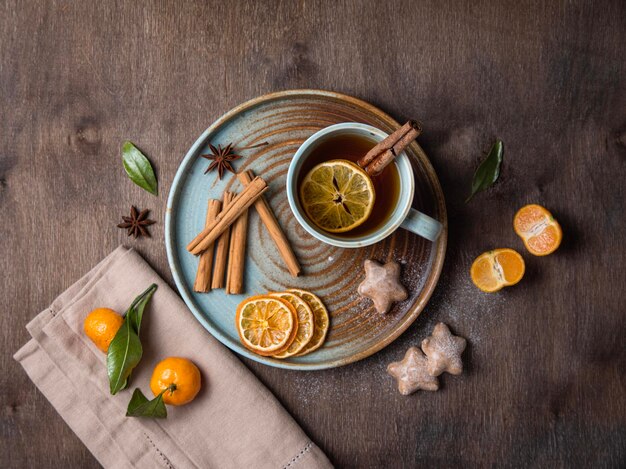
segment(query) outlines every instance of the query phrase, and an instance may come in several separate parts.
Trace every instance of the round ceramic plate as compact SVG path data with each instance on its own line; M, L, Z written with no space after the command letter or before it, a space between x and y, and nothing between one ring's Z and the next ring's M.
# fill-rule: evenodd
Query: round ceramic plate
M382 111L363 101L338 93L314 90L293 90L265 95L238 106L220 118L202 134L189 150L177 172L169 195L165 224L165 232L168 260L177 286L184 300L199 322L219 340L233 350L254 360L273 366L295 369L320 369L341 366L369 356L383 348L404 332L422 311L436 286L444 259L447 235L447 222L444 197L436 175L427 157L416 142L406 149L415 173L416 187L413 206L440 221L444 227L438 242L432 243L401 229L380 243L360 249L341 249L324 244L307 234L299 225L290 211L285 190L285 181L290 160L302 142L319 129L341 122L364 122L390 133L399 127L398 123ZM268 182L269 188L265 195L292 245L302 267L301 277L293 278L286 269L276 248L254 209L250 209L245 275L245 295L227 295L223 289L202 293L192 292L199 259L186 251L186 246L204 226L208 198L220 199L224 190L242 190L233 173L226 172L220 182L216 172L203 174L210 162L199 155L209 153L208 144L225 146L232 141L238 148L265 141L270 143L266 146L239 152L244 157L233 163L238 171L250 169ZM325 345L308 355L281 360L256 355L241 345L235 326L236 306L247 296L297 287L308 290L321 297L330 313L331 324ZM359 297L357 287L364 277L363 264L367 258L383 262L394 259L402 264L402 282L409 291L408 299L395 305L387 315L377 314L370 300Z

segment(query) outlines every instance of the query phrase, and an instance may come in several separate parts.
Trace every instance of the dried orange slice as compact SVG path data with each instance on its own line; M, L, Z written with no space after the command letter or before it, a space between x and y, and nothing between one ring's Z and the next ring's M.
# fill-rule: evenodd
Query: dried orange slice
M290 346L294 339L298 326L298 322L295 308L288 302L280 298L261 295L248 298L239 304L236 315L236 325L242 344L250 350L260 355L267 356L282 352Z
M503 249L497 249L483 253L473 262L470 272L473 283L480 289L485 292L495 292L506 286L510 286L518 283L523 277L525 270L525 264L523 259L519 253L512 249L505 248Z
M372 181L366 172L356 164L346 160L332 160L317 165L305 176L300 189L300 201L306 213L313 223L323 230L333 233L346 232L363 224L371 214L375 201L375 191Z
M326 338L330 323L328 311L320 299L314 294L305 290L297 289L289 289L288 291L298 296L307 302L313 312L315 325L311 341L307 344L298 352L297 356L301 356L317 350L324 342Z
M313 337L315 325L314 324L314 316L312 311L307 302L302 299L293 293L289 292L278 292L269 294L270 296L280 298L287 301L296 309L298 322L295 338L288 348L281 353L274 354L275 358L286 358L294 355L301 351L310 341Z
M548 210L541 206L536 204L531 204L523 207L516 213L513 222L514 230L522 239L528 251L532 254L538 256L544 256L553 253L560 245L562 238L562 230L559 224Z

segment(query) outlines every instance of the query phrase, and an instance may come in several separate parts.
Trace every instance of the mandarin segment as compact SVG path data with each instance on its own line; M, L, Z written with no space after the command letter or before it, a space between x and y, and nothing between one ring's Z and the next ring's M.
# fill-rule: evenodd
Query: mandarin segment
M532 231L533 227L540 223L545 221L549 217L552 215L543 207L536 204L531 204L523 207L516 213L514 220L514 228L518 234Z
M548 210L541 206L536 204L531 204L523 207L516 213L513 223L515 231L522 240L530 253L537 256L544 256L553 253L560 245L562 238L562 231L560 225Z
M498 249L493 253L495 267L502 275L504 285L507 286L513 285L519 282L523 277L525 270L525 264L520 254L511 249Z
M503 286L503 285L494 274L493 269L493 262L489 253L484 253L475 260L471 268L471 276L472 280L477 287L483 291L488 292L494 292L500 290Z
M525 242L527 249L533 254L539 256L543 256L551 254L559 247L562 237L560 227L552 225L545 227L538 235L529 237Z

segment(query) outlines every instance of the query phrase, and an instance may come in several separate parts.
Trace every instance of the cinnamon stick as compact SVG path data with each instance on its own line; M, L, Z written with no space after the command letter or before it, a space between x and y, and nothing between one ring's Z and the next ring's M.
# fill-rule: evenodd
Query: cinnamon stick
M199 233L187 246L187 250L196 256L205 250L232 224L256 201L267 188L266 182L261 177L257 177L247 186L232 200L227 209L223 210L212 223Z
M231 294L238 294L243 292L243 279L245 268L245 255L247 235L248 217L248 210L246 209L233 225L231 231L231 235L229 251L227 279L226 282L226 293Z
M297 277L301 270L300 266L288 240L268 203L262 195L254 204L254 206L277 248L288 269L292 276ZM255 176L251 170L237 174L239 180L244 187L250 184Z
M225 284L225 277L227 262L229 248L230 234L230 228L227 228L220 236L216 242L214 267L211 286L212 289L223 288ZM231 192L225 192L223 196L223 210L225 210L232 201L235 194Z
M421 123L411 120L380 142L368 152L365 156L358 160L358 164L371 176L375 176L381 173L384 168L412 142L419 136L422 130Z
M194 292L209 292L211 289L211 275L213 263L213 243L200 255L197 272L193 288ZM205 226L209 226L215 219L220 211L222 203L219 200L211 199L208 203Z

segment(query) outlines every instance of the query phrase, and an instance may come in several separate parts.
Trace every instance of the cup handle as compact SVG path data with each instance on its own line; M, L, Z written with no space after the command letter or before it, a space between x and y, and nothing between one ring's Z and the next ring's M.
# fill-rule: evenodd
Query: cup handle
M443 227L440 222L427 215L412 208L411 208L407 216L400 226L405 229L425 238L433 242L437 240L441 232Z

